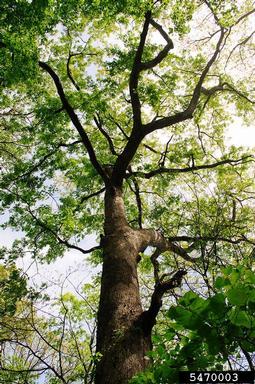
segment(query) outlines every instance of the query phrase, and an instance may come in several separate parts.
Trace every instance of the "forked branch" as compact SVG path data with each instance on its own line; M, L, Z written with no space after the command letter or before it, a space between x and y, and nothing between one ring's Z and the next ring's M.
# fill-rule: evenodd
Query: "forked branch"
M141 63L141 70L146 70L154 68L156 65L160 64L167 55L170 50L174 48L173 42L166 32L164 30L161 25L156 22L156 21L152 19L151 18L150 23L154 28L158 30L162 37L166 40L167 44L165 46L162 51L159 52L157 56L153 59L147 62Z
M149 69L160 63L166 56L168 52L173 46L172 40L170 38L160 25L151 18L151 13L149 10L145 15L145 20L142 32L140 36L140 41L135 56L129 80L129 89L133 115L133 129L126 145L122 153L118 157L115 164L112 176L112 183L116 186L121 186L125 177L125 173L141 142L148 132L143 128L146 127L142 124L141 111L141 105L138 90L138 85L140 72L143 70ZM152 60L146 63L142 63L142 57L150 24L159 31L167 43L163 50Z
M199 260L199 257L195 258L190 256L189 253L194 248L190 247L186 249L181 246L182 245L177 244L177 240L174 238L168 238L164 236L161 232L151 229L140 229L139 234L141 243L141 247L140 251L143 251L149 246L155 247L161 253L168 251L172 252L179 256L186 261L191 262L195 262ZM191 242L192 240L188 241Z
M187 108L183 111L170 116L164 117L160 119L152 121L144 126L145 130L146 130L147 134L159 129L161 129L191 118L193 117L193 114L197 106L201 93L201 89L204 81L210 69L220 53L225 34L224 28L220 28L220 36L217 43L216 48L212 56L207 63L203 70L193 91L193 93Z

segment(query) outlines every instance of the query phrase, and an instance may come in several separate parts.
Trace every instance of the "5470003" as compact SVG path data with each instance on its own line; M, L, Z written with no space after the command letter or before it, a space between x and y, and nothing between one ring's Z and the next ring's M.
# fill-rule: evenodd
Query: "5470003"
M222 372L216 371L212 372L204 372L200 371L196 372L191 372L183 371L179 373L179 378L181 384L189 383L187 384L192 383L196 384L197 383L202 384L213 383L221 383L219 384L227 383L231 384L240 383L254 384L254 372L250 371L226 371Z

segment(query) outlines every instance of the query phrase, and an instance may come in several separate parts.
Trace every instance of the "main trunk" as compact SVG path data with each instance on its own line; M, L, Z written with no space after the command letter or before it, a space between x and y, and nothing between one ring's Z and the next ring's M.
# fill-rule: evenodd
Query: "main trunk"
M140 244L139 236L138 232L132 229L126 221L121 190L114 190L106 191L105 204L105 236L102 242L103 248L103 265L100 302L98 316L97 351L102 355L97 367L95 384L125 384L136 373L142 370L146 367L145 353L149 350L151 345L150 338L150 334L145 334L141 325L141 315L143 312L140 298L137 271L138 256Z

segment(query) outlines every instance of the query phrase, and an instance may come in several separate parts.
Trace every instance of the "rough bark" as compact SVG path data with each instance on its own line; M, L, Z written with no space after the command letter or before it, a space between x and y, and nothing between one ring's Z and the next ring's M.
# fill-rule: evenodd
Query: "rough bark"
M151 347L150 333L146 335L142 326L141 317L143 312L139 292L139 286L137 272L138 255L141 244L138 231L131 229L127 222L125 216L122 194L120 189L112 189L106 191L105 200L105 235L102 242L103 248L103 265L100 302L98 316L97 351L102 354L101 360L98 364L96 372L96 384L125 384L136 373L144 369L148 363L144 356Z

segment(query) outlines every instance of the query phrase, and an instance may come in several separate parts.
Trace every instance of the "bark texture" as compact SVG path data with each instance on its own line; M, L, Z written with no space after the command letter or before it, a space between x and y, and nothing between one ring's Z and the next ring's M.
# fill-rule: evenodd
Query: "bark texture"
M142 317L143 311L140 298L137 271L138 256L141 244L141 239L138 231L131 229L127 222L125 216L122 194L120 189L110 190L106 191L105 202L105 236L103 240L103 265L100 302L98 316L97 351L101 353L102 357L97 367L95 384L125 384L136 373L144 369L147 364L145 353L151 348L150 331L147 335L143 328Z

